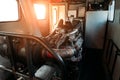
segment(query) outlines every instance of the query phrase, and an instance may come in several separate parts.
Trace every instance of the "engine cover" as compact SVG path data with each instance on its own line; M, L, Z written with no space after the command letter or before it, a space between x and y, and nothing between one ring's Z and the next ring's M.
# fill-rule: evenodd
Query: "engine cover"
M35 76L36 77L40 79L41 80L50 80L53 75L55 71L55 68L51 66L47 65L44 65L42 66L36 71Z

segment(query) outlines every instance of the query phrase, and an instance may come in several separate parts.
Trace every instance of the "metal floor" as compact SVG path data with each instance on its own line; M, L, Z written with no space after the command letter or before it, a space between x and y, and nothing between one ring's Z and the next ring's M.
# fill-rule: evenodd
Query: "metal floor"
M80 79L81 80L108 80L106 78L105 69L104 69L102 57L103 53L101 50L89 49L88 48L85 52L85 57L84 55L83 60L81 64Z

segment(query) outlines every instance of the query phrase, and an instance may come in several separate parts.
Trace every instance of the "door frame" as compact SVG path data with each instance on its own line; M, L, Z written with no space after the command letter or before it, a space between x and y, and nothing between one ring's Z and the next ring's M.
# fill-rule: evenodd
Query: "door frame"
M68 17L67 13L68 15L68 3L62 2L60 3L50 3L49 6L49 16L50 14L49 19L49 24L50 30L49 30L51 34L53 32L54 28L52 24L52 6L56 6L65 5L65 21Z

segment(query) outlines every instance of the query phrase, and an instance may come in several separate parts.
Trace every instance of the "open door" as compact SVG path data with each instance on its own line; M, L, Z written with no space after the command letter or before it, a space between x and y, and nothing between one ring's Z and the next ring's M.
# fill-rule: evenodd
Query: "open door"
M63 19L65 22L66 16L66 4L64 3L54 3L56 4L53 3L51 4L50 5L50 10L49 8L50 12L50 22L49 20L50 24L50 33L54 31L54 30L57 26L58 23L60 19Z

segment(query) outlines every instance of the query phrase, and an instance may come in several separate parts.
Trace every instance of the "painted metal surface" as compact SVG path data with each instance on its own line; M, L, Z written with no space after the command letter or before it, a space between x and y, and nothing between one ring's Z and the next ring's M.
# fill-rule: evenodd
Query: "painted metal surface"
M108 12L106 11L88 11L86 14L86 23L85 38L85 44L87 48L93 48L102 49L103 47L104 40L105 30L107 20L107 16Z

